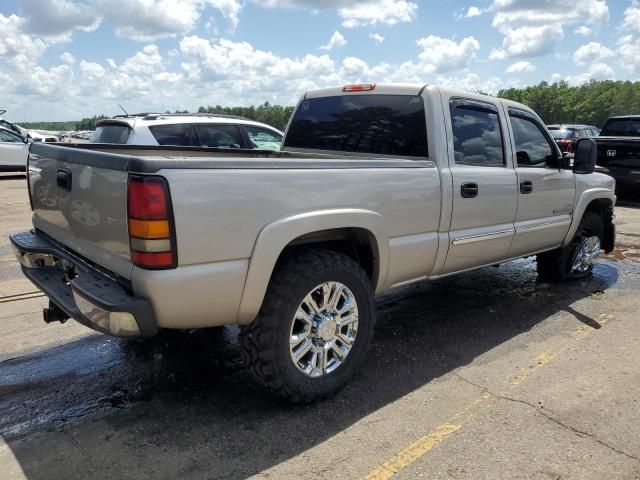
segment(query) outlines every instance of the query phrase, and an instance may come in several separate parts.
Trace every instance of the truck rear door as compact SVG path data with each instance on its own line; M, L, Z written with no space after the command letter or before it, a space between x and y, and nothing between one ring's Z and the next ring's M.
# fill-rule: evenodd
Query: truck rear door
M492 263L506 258L514 235L514 220L516 213L516 175L506 152L510 150L506 134L504 113L493 104L469 98L445 97L443 103L450 113L445 112L449 142L449 162L453 183L453 202L448 253L442 273L449 273Z
M32 144L29 157L28 176L33 212L33 222L35 227L77 254L128 279L131 277L132 265L130 257L127 210L127 188L128 174L126 170L109 168L114 156L106 153L38 144Z

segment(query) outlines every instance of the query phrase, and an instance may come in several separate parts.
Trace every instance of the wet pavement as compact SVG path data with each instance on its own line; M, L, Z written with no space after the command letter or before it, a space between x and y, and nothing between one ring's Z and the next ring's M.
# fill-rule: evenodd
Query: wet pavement
M616 250L602 260L591 279L561 285L538 283L533 258L432 282L421 282L378 297L376 336L364 370L336 397L319 404L294 407L278 401L253 382L241 363L236 327L173 333L143 341L129 341L98 335L73 322L46 326L39 317L45 301L20 275L5 238L8 233L29 227L29 214L23 179L0 179L0 206L5 213L0 220L0 317L5 333L0 340L0 473L0 478L250 478L362 478L387 478L392 474L407 478L640 478L640 333L637 329L640 281L640 210L631 205L618 209L620 239Z

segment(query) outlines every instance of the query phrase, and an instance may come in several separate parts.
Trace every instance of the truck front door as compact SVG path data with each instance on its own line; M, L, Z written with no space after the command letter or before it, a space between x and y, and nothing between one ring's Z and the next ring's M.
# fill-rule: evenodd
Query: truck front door
M448 252L442 273L449 273L493 263L507 258L514 234L517 196L516 191L517 179L509 157L510 148L507 139L504 112L494 104L471 99L451 98L449 102L451 125L447 128L449 139L449 162L453 185L453 197Z
M572 170L563 170L548 164L560 157L560 152L538 119L528 112L520 109L509 108L510 127L515 147L515 158L518 181L518 195L515 225L516 232L509 254L510 258L560 246L570 227L574 205L575 191L575 180Z

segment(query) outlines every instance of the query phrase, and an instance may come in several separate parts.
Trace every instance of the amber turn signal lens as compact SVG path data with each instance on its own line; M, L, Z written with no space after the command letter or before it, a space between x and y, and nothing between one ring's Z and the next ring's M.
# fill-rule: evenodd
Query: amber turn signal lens
M129 232L130 236L139 238L150 239L162 239L170 237L170 226L168 220L159 220L151 221L147 220L129 219Z

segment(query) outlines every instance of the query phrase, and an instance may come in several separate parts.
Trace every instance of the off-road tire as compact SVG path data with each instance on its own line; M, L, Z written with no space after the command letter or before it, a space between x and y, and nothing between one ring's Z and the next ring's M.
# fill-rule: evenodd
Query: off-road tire
M363 268L348 256L327 250L313 249L289 255L281 261L274 271L259 314L251 324L242 328L240 338L244 363L257 381L276 395L294 403L307 403L328 397L336 393L358 370L364 361L373 335L375 319L374 293L371 282ZM318 285L330 281L337 281L348 287L354 295L358 306L359 320L357 336L347 358L336 370L317 378L307 376L296 368L290 356L289 337L296 310L308 292Z
M583 216L577 229L576 233L570 243L563 247L537 255L537 270L539 280L547 282L557 282L584 278L592 274L592 266L588 271L581 273L571 272L573 261L577 250L585 237L596 235L602 243L604 235L603 219L597 212L587 211Z

